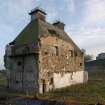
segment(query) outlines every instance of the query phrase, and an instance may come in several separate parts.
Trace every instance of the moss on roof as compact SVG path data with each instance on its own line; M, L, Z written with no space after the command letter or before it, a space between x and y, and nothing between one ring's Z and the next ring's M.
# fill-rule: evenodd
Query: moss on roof
M16 45L18 45L30 43L34 42L34 43L38 41L38 37L50 36L54 36L59 37L59 38L64 40L72 44L73 45L75 50L79 50L80 52L80 49L78 47L66 33L64 30L62 30L55 26L51 24L46 22L39 19L34 19L36 20L31 21L21 33L17 36L15 40L14 40ZM51 30L55 33L53 34L52 32L51 34Z
M17 36L15 40L14 40L16 45L26 44L27 43L36 42L38 38L38 30L39 32L38 25L38 20L37 19L32 21L25 27L27 28L24 28L22 32Z

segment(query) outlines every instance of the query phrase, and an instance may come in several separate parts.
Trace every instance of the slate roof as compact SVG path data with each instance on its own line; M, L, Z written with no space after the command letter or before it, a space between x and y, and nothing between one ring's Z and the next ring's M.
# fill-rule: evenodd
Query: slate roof
M35 20L30 22L23 30L15 39L13 42L15 42L16 45L20 45L28 43L36 42L38 38L38 33L39 35L38 30L39 32L38 24L38 20L37 19Z
M27 28L24 28L22 32L18 35L14 41L16 45L26 44L29 43L36 42L39 40L37 39L41 37L54 36L59 37L59 38L64 40L72 44L76 50L80 50L78 47L66 33L64 30L62 30L55 26L51 24L46 22L39 19L36 19L32 21L25 27Z

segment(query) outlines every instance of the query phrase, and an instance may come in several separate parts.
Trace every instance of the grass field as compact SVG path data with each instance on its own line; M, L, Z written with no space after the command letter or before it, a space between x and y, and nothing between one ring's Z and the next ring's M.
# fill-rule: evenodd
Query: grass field
M78 101L76 102L89 103L96 103L100 102L101 103L105 101L105 73L101 72L96 72L98 73L89 73L89 79L88 83L82 84L73 85L65 88L59 89L56 90L56 91L44 94L44 97L46 97L50 99L60 100L69 101L75 100L75 102Z
M0 86L5 86L7 83L6 78L1 72L0 74Z
M86 84L81 84L70 86L65 88L59 89L55 91L50 93L47 93L43 96L50 98L48 99L62 100L66 101L67 100L74 100L80 102L92 103L96 103L104 101L105 97L105 83L101 81L90 81Z
M89 103L96 103L105 101L105 73L101 72L97 73L90 73L89 75L89 79L88 83L84 84L73 85L65 88L55 90L55 91L48 93L43 94L45 95L40 95L37 97L42 98L53 100L67 101L67 102L71 101L70 102L74 101L73 102ZM24 94L8 90L5 86L6 86L6 79L1 73L0 75L0 97L5 96L9 96L7 97L12 96L12 97L22 95Z
M18 92L11 90L7 88L7 81L5 75L5 74L0 72L0 102L3 101L3 102L7 102L7 100L15 98L17 96L23 95L23 93ZM2 99L3 99L3 100L2 101ZM0 103L0 105L1 105L1 104Z

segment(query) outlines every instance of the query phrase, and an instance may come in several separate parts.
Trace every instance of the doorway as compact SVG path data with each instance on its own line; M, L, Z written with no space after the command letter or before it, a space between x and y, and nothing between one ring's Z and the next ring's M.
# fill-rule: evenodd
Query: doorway
M46 85L45 80L42 80L42 92L45 93L46 91Z

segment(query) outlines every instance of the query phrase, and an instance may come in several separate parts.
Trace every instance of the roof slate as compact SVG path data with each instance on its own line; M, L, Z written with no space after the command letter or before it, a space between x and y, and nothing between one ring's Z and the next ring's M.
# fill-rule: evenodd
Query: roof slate
M37 19L32 21L23 29L23 30L16 38L14 41L16 45L26 44L29 43L36 42L38 38L38 30L39 32L38 24L38 20Z

